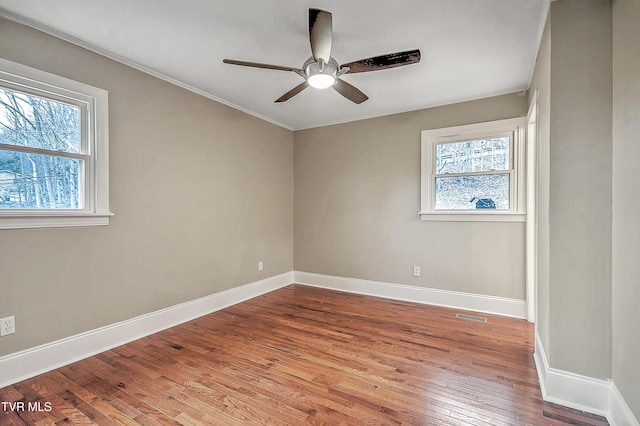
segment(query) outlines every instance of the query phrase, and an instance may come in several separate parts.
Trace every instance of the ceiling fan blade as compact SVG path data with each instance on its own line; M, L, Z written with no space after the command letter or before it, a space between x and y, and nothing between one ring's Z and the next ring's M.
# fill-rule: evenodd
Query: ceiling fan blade
M331 55L333 33L332 32L332 14L329 12L313 8L309 10L309 35L312 53L313 58L317 61L321 59L325 64L329 62Z
M276 70L287 71L292 71L297 73L301 73L302 71L301 69L289 67L274 65L259 63L243 61L230 59L224 59L223 62L227 64L239 65L242 66L260 68Z
M393 68L406 65L414 64L419 62L421 57L420 50L416 49L407 51L394 53L373 57L351 62L346 64L342 64L342 68L349 67L349 73L356 73L373 71Z
M368 96L354 86L340 79L337 79L335 84L332 87L339 93L346 98L357 104L360 104L368 99Z
M298 94L302 91L308 87L308 83L305 81L292 89L283 95L274 102L279 103L284 102L286 101Z

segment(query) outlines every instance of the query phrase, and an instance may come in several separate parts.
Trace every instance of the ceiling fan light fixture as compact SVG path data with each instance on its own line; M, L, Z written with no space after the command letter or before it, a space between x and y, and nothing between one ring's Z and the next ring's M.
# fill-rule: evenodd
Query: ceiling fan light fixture
M303 67L304 75L308 84L312 87L319 89L325 89L334 85L337 79L338 65L333 59L329 62L320 64L319 62L315 62L311 57Z
M325 89L330 87L335 84L336 80L335 76L329 74L321 73L310 75L307 79L308 84L312 87L319 89Z

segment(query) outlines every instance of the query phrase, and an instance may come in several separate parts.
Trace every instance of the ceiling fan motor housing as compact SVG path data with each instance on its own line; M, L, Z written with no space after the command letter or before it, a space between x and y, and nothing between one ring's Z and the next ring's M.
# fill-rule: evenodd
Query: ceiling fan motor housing
M305 78L310 86L317 88L326 88L332 86L336 81L339 69L339 65L335 59L331 57L328 63L323 63L322 59L316 62L313 58L309 58L304 64L302 68Z

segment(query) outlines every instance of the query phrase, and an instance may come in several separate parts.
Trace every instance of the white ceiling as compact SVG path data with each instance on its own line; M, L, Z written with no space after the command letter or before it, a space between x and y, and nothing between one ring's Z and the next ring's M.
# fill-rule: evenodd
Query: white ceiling
M357 0L194 0L186 1L164 0L0 0L0 14L54 34L152 73L182 86L290 129L302 129L413 110L523 90L529 85L549 0L411 0L389 1ZM332 55L340 64L372 56L419 48L423 56L419 64L387 70L342 76L344 80L356 86L369 96L369 100L358 106L333 91L309 88L285 103L277 104L273 101L301 82L301 77L292 72L241 67L221 63L227 58L295 67L300 67L310 55L308 36L308 10L311 6L332 12L334 37Z

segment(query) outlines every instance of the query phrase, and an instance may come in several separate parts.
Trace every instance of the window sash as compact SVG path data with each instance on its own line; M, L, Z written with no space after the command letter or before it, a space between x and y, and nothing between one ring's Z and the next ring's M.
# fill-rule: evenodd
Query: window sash
M513 171L513 169L505 169L501 170L496 170L480 172L473 172L455 173L437 174L433 174L432 177L435 178L451 177L470 176L494 175L499 174L507 174Z
M24 83L18 83L14 81L8 80L8 76L3 77L0 71L0 88L7 89L19 93L30 95L58 103L72 106L78 108L80 115L80 149L78 153L85 154L89 154L91 143L89 136L89 124L90 120L89 111L92 105L92 99L79 93L75 93L59 88L59 92L55 92L51 89L47 90L40 88L26 85L28 81L35 86L37 82L21 79L15 75L10 77L24 81ZM49 150L53 152L64 152L72 154L72 151L58 150ZM3 144L24 148L31 148L20 145ZM43 148L35 148L44 150L49 151Z
M514 152L513 139L514 141L513 132L500 134L488 133L481 137L465 138L453 141L434 141L432 145L432 166L431 183L432 187L431 210L439 212L448 212L470 211L482 210L477 213L489 214L495 211L511 211L514 201L514 176L515 176L513 156ZM437 178L449 178L471 176L504 175L509 174L509 209L487 209L488 211L477 209L447 209L437 208L437 194L436 190ZM459 143L481 140L499 138L505 138L507 136L509 140L509 148L508 169L497 169L488 171L449 173L437 173L437 151L439 145Z
M498 134L487 134L483 136L470 138L469 137L457 140L438 141L434 139L433 146L433 152L432 156L433 160L432 170L436 176L453 175L453 173L437 173L437 165L438 157L437 152L439 146L444 145L457 144L461 143L478 141L490 139L500 139L509 138L509 155L507 168L500 169L487 170L483 172L490 172L507 171L513 169L513 155L514 151L513 142L513 132L508 133ZM461 172L458 174L479 173L481 172Z
M87 160L91 157L89 155L81 153L74 153L66 151L47 150L47 149L29 147L18 145L6 144L0 142L0 150L9 151L20 152L24 152L37 154L49 156L61 157L82 160Z
M514 187L513 189L515 172L514 170L501 170L503 171L489 172L479 172L459 174L449 174L433 175L432 181L432 195L433 193L431 210L435 212L442 213L473 212L483 214L494 214L497 212L512 212L514 203ZM436 180L438 178L451 178L469 176L486 176L488 175L509 175L509 209L447 209L437 208L436 203L437 205Z
M43 99L76 107L79 111L80 131L79 152L56 150L13 144L0 143L0 150L16 152L31 153L46 156L80 160L78 180L77 208L50 208L45 207L29 208L0 208L0 213L8 211L15 215L36 211L75 211L89 213L93 207L86 201L91 199L90 186L86 178L93 176L93 161L89 153L93 141L89 132L90 124L89 116L90 104L85 100L78 99L44 90L10 82L4 79L0 79L0 87L16 92L31 95Z

